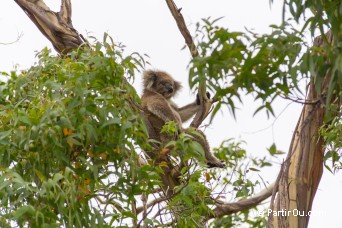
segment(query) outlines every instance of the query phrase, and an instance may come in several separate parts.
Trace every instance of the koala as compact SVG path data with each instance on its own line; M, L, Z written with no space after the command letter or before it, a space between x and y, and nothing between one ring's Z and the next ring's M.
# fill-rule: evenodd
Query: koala
M190 135L202 146L205 153L205 157L207 161L207 165L209 168L214 167L224 168L225 166L224 162L218 159L212 154L207 140L203 132L197 129L195 130L204 137L200 137L195 134L191 134L188 130L182 128L182 123L190 119L199 109L201 107L198 96L197 97L196 101L180 108L170 99L181 89L181 83L175 80L167 73L162 71L149 70L144 72L143 77L143 85L142 106L148 120L154 131L149 137L162 143L162 145L166 145L170 141L175 139L171 136L165 133L161 133L162 128L167 121L175 121L178 125L180 132L185 132Z

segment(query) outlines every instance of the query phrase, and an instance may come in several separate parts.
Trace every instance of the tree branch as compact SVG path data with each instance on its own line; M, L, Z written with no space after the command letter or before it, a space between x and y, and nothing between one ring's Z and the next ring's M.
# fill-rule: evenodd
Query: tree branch
M18 33L16 40L9 42L0 42L0 45L10 45L15 43L19 41L23 35L21 32L20 34Z
M180 31L183 36L188 47L193 58L195 58L199 56L196 45L194 43L191 35L189 31L186 26L184 18L181 12L182 9L177 7L173 0L166 0L166 2L171 12L171 13L175 20Z
M61 7L60 10L60 15L63 20L63 22L66 22L68 26L74 27L72 25L71 14L72 16L72 9L70 0L66 0L68 1L62 1Z
M185 184L179 189L171 194L164 194L167 196L163 197L157 198L153 200L145 205L138 207L136 211L137 211L137 214L141 213L144 209L144 206L147 209L161 202L166 201L171 199L180 193L188 184L188 182Z
M208 220L212 218L219 218L223 216L228 215L242 211L258 205L263 201L271 196L275 185L274 184L274 183L270 185L270 186L254 196L250 198L241 200L233 203L222 204L218 204L216 208L213 211L214 213L208 217Z
M44 35L52 44L58 53L62 55L67 53L73 49L77 48L81 45L85 43L84 39L74 28L72 24L71 17L71 4L70 0L62 0L60 12L55 12L51 11L47 5L41 0L14 0L23 10Z
M147 204L139 207L137 207L136 212L138 214L139 214L144 211L144 209L146 210L151 207L161 202L165 201L169 199L169 197L160 197L162 198L157 198L151 201L152 202L145 203Z
M195 58L199 56L199 54L196 46L188 29L187 28L183 15L181 13L181 8L178 8L175 3L171 0L166 0L167 6L168 4L169 9L177 24L178 28L185 40L185 42L188 47L193 58ZM214 102L213 100L209 100L206 95L206 81L204 78L199 84L198 92L201 105L201 109L199 109L190 125L191 127L198 128L203 121L208 115L211 109L211 107Z

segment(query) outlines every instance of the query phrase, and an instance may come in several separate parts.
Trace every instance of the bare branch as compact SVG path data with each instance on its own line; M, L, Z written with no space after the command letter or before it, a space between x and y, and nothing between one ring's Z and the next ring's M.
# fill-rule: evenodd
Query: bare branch
M16 40L15 40L11 42L0 42L0 45L10 45L15 43L19 41L23 35L23 33L18 34L20 33L18 33Z
M164 194L167 196L163 197L157 198L148 203L144 206L138 207L136 210L137 214L141 213L144 209L145 206L147 210L148 208L153 206L158 203L172 199L173 197L177 195L187 186L188 182L185 184L179 189L175 192L173 192L173 194L169 195L171 194Z
M157 198L148 203L146 203L146 205L141 206L137 208L136 209L136 213L139 214L142 212L144 212L144 210L146 210L151 207L157 204L158 203L165 201L169 199L169 197L160 197L162 198Z
M117 211L122 212L123 212L124 209L122 207L119 203L114 201L115 200L102 200L101 197L97 196L94 198L101 204L105 205L109 205L109 204L113 206Z
M83 44L85 40L78 33L73 27L71 19L71 4L70 0L62 0L61 11L59 12L55 12L51 11L47 5L41 0L14 0L24 11L28 16L44 35L53 45L57 52L63 55L76 48Z
M191 35L185 23L185 21L183 16L181 13L181 8L178 8L174 2L172 1L174 0L166 0L166 2L173 16L176 21L178 27L185 40L186 43L190 51L193 58L197 57L199 55L195 44L194 43Z
M318 98L320 99L311 100L313 101L309 100L305 99L306 100L299 98L292 98L288 96L286 96L280 95L280 97L286 100L289 100L296 103L306 105L315 105L321 101L321 100L325 98L323 97Z
M63 0L61 6L60 11L60 15L63 20L64 21L70 26L72 27L72 22L71 17L72 13L72 9L70 0Z
M241 200L237 202L224 204L220 205L220 204L213 210L214 214L209 217L208 219L213 218L219 218L223 216L228 215L239 212L240 211L245 210L258 205L263 201L271 196L273 191L274 185L275 184L271 184L270 186L254 196L250 198Z
M166 0L166 2L171 12L172 16L173 16L182 35L183 36L193 58L195 58L199 56L199 54L197 48L188 29L187 28L183 15L181 13L181 8L178 8L175 3L171 0ZM214 100L209 100L206 95L206 82L204 78L200 83L199 85L198 92L201 105L202 106L196 114L193 121L191 122L190 126L196 128L198 128L202 122L208 115L209 113Z

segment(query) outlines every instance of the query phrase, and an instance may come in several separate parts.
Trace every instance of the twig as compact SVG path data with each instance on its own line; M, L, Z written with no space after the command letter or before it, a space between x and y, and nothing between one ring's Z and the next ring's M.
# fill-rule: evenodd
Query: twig
M19 41L23 35L23 33L18 34L20 33L18 33L16 40L15 40L11 42L0 42L0 45L10 45L15 43Z
M284 99L289 100L296 103L306 105L316 105L319 101L320 103L320 99L316 99L311 101L309 100L298 98L293 98L286 96L280 95L280 97ZM323 96L322 99L324 98Z

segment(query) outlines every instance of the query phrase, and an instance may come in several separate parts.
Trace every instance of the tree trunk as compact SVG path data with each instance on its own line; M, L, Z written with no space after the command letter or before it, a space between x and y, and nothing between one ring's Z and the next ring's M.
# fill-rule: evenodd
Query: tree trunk
M303 228L308 226L310 216L307 216L312 207L312 203L320 181L323 171L324 143L323 139L319 136L319 130L324 124L324 117L326 113L325 99L330 79L330 74L328 71L323 79L321 87L322 89L321 95L317 93L315 82L315 77L312 77L309 87L307 98L293 136L288 155L283 165L279 174L278 181L274 190L269 211L269 222L268 227L289 227L294 228L298 227ZM322 37L315 38L314 46L320 46L325 45ZM332 43L332 33L328 32L327 37L328 41Z

